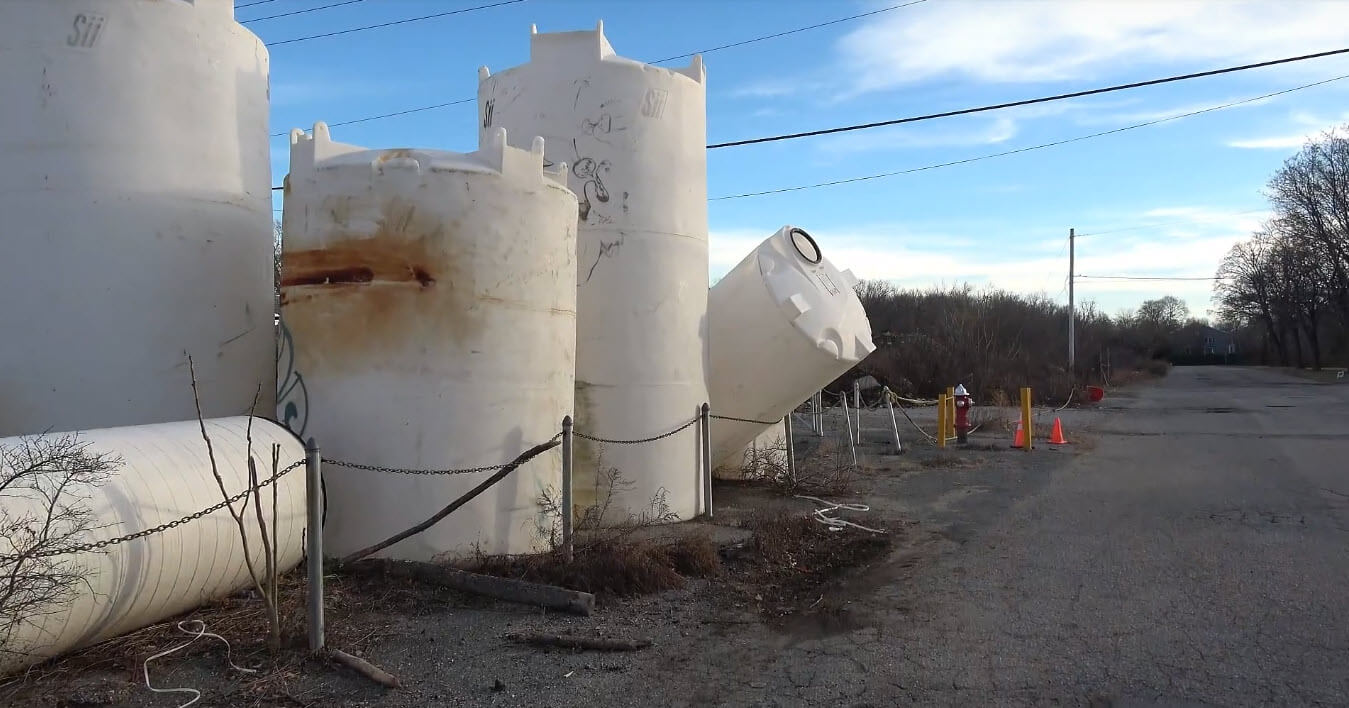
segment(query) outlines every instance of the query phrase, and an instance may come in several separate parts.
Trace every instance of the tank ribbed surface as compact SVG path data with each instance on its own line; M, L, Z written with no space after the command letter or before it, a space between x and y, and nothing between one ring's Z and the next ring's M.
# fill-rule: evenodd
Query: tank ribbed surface
M30 622L21 623L0 655L0 674L143 627L251 586L239 529L227 510L223 509L171 529L104 549L56 557L57 571L83 578L68 601L32 608ZM197 420L193 421L91 430L79 433L77 439L90 454L109 453L122 461L103 484L66 489L61 498L93 513L91 528L79 542L96 542L137 532L192 515L223 500ZM280 570L293 568L302 559L305 522L305 470L302 466L282 477L276 485L279 523L275 526ZM206 420L218 470L230 496L248 488L248 417ZM280 467L305 458L302 443L278 424L257 417L252 420L252 448L260 479L271 477L271 445L280 445ZM0 508L10 520L32 514L41 519L50 507L31 490L11 489L0 500ZM235 510L245 513L252 559L261 573L263 553L255 509L235 502ZM271 526L271 486L263 492L264 520ZM14 437L0 439L0 449L15 450L25 441ZM0 555L14 552L6 539L0 536Z

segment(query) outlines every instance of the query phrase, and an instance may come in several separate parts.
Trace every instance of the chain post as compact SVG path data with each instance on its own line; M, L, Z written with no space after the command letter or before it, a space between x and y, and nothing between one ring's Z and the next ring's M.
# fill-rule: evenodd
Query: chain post
M712 492L711 449L710 440L710 405L705 402L699 410L699 416L701 436L701 464L703 472L703 478L706 518L713 519Z
M793 485L796 480L796 469L794 449L792 414L789 412L783 419L786 446L788 475Z
M882 394L892 423L892 431L896 454L903 453L903 448L900 439L898 428L893 406L892 395L888 387L884 387Z
M574 531L573 506L573 418L568 414L562 421L562 493L561 491L562 541L564 558L567 563L573 562L573 535Z
M321 469L322 459L318 443L311 437L306 446L306 499L307 521L308 621L308 635L310 652L317 653L325 648L323 556L323 507Z

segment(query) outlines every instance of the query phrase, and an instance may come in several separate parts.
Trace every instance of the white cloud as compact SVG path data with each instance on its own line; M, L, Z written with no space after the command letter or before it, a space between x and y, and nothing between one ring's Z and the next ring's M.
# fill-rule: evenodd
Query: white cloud
M959 78L991 83L1021 83L1092 79L1117 73L1118 68L1184 64L1217 64L1274 58L1342 46L1345 26L1349 24L1349 2L1319 0L1279 3L1264 0L1193 0L1185 2L1126 0L1082 2L943 0L883 14L839 40L840 63L852 78L850 94L892 89L912 83L941 78Z
M1302 148L1309 140L1317 138L1327 131L1342 125L1349 120L1349 112L1342 113L1338 118L1327 118L1301 111L1291 113L1290 123L1296 126L1304 126L1303 130L1266 136L1231 140L1227 142L1228 147L1247 149L1279 149L1286 150ZM1316 126L1309 129L1305 126Z

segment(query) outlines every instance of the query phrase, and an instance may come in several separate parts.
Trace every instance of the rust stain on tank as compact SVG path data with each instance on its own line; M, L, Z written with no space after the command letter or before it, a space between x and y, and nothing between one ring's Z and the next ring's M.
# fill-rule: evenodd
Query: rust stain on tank
M443 219L404 200L389 199L363 233L353 229L367 207L345 196L323 205L332 227L329 233L316 234L324 245L287 251L282 256L281 301L284 319L297 341L303 340L305 354L346 370L397 365L397 359L423 357L427 351L453 352L457 348L469 348L483 327L483 313L478 306L473 268L475 249L474 236L449 229Z

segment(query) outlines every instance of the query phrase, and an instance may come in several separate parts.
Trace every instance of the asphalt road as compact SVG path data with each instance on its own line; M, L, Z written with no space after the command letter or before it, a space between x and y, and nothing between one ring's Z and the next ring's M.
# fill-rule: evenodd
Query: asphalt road
M1089 429L1084 450L1049 471L1009 473L998 489L985 484L963 502L937 504L917 493L912 512L951 529L945 549L914 575L882 582L854 604L865 620L846 631L786 647L767 668L767 692L718 697L729 703L877 706L901 703L965 705L1349 705L1349 385L1319 385L1263 368L1176 368L1167 379L1106 403L1103 411L1080 418Z

